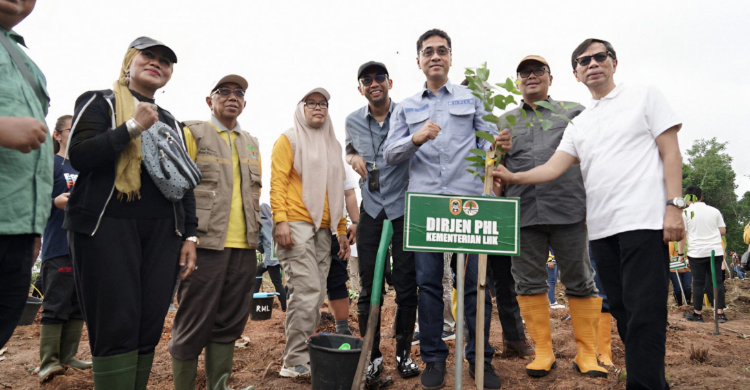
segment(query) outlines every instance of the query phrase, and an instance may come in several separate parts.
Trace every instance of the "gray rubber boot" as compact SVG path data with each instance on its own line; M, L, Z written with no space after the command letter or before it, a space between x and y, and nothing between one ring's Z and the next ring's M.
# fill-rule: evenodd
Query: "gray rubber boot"
M80 360L75 358L80 342L84 321L80 319L70 319L67 323L63 324L60 345L60 361L63 365L67 365L74 368L83 370L92 368L92 363L90 362Z
M63 324L55 324L51 325L41 325L40 345L39 350L41 363L39 369L39 382L45 381L51 378L55 375L65 371L60 362L60 347Z

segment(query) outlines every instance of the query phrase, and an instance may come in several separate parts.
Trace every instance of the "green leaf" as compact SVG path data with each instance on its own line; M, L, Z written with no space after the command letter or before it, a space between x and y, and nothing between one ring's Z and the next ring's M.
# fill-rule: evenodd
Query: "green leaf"
M557 111L556 107L547 101L538 101L533 104L543 107L551 111L555 112Z
M484 108L486 112L492 112L494 108L490 101L484 100L483 102Z
M473 175L475 172L475 171L470 169L466 169L467 172Z
M474 91L472 93L473 97L474 96L483 101L484 97L483 93Z
M542 120L542 115L538 110L534 109L533 108L533 112L537 115L538 119Z
M465 73L466 76L475 75L475 73L473 69L471 68L466 68Z
M485 177L483 176L479 176L483 184L485 181Z
M505 100L505 103L508 104L512 103L516 105L518 105L517 101L516 101L514 96L512 95L508 95Z
M478 79L483 82L487 81L489 78L489 73L490 73L489 69L482 67L483 68L478 68L476 72L477 74Z
M499 122L499 118L496 115L492 114L488 114L484 116L481 118L488 122L496 124ZM494 141L495 140L491 141L494 142Z
M542 121L541 119L541 124L542 128L544 131L548 130L552 127L553 123L553 122L547 119L543 119Z
M485 157L486 155L486 151L482 149L474 148L475 149L470 149L470 151L469 152L476 155L481 157Z
M572 102L568 102L570 103L567 103L565 107L568 109L575 107L579 105L579 103Z
M481 163L475 163L470 165L470 167L476 168L482 170L484 170L485 166L485 163L483 162Z
M507 105L505 102L505 96L499 94L494 97L494 105L500 109L504 111Z
M562 119L569 123L572 123L572 121L567 117L563 115L557 114L552 114L552 117L554 117Z
M480 131L476 131L474 132L476 136L483 139L492 144L493 143L495 142L494 138L491 134L484 132Z
M468 156L470 157L465 157L464 159L470 162L481 163L479 164L484 164L484 158L477 156Z
M514 115L507 115L505 118L511 126L515 126L517 122L516 123L516 119Z
M525 109L521 109L520 111L522 116L525 122L526 121L528 120L528 116Z

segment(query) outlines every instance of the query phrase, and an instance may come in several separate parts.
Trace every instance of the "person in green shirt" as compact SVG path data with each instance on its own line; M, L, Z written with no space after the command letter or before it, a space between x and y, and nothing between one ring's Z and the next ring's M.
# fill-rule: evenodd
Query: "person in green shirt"
M0 349L5 344L12 334L19 320L26 302L31 278L31 269L41 243L40 236L44 230L52 207L53 161L53 143L47 138L48 130L45 121L49 102L44 75L18 45L25 45L23 37L11 30L31 13L35 6L36 0L9 1L0 0L0 85L0 179L0 298ZM22 62L21 66L29 69L30 77L26 78L13 57Z

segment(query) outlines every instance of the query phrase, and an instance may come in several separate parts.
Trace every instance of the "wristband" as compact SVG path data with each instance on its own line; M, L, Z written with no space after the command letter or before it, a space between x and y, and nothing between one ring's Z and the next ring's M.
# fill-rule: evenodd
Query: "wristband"
M678 256L684 257L684 253L678 253Z
M141 133L143 128L134 118L130 118L125 122L126 124L127 130L129 134L131 139L134 139L140 136Z

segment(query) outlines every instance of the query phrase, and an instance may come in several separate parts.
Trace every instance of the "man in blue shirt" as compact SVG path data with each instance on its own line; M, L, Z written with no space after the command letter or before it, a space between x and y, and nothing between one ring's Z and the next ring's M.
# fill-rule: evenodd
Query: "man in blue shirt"
M482 102L465 87L451 84L447 76L452 63L451 40L443 30L434 29L426 32L417 41L417 62L427 79L422 91L400 103L391 116L390 131L384 147L384 159L390 166L409 161L409 176L408 191L416 192L462 195L479 195L483 193L483 181L466 172L470 163L464 159L472 148L490 149L493 145L483 140L478 143L474 130L486 132L495 136L495 143L507 151L512 147L508 129L499 134L481 118L486 114ZM444 377L448 348L442 339L443 297L442 280L443 272L441 253L414 252L416 279L419 288L419 319L421 355L427 366L421 377L423 389L439 389L445 386ZM466 357L470 364L470 372L473 376L475 360L475 334L477 267L478 255L469 255L466 270L465 310L469 334L466 350ZM485 327L484 386L487 390L500 388L501 384L490 362L495 351L489 344L489 327ZM485 324L490 324L491 312L491 300L488 293L485 300Z
M391 220L394 228L393 243L393 264L392 281L395 289L398 308L396 315L396 357L399 375L404 378L419 375L419 367L409 358L417 309L417 286L413 252L403 251L404 205L409 172L409 162L405 160L395 165L387 165L383 156L383 146L390 129L389 122L396 103L389 98L389 91L393 83L384 64L372 61L361 65L358 71L359 91L368 100L368 104L348 116L346 120L346 160L361 177L362 210L357 231L357 238L359 257L359 269L362 286L357 311L361 336L366 334L376 257L384 220ZM383 370L383 358L380 349L380 318L378 318L372 351L372 360L367 373L367 381L377 380Z

